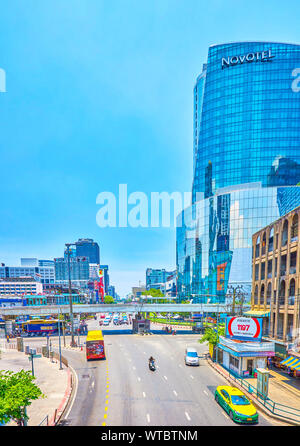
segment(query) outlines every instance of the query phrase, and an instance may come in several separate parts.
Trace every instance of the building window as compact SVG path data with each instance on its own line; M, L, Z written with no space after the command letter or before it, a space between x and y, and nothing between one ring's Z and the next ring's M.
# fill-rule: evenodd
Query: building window
M294 242L298 240L298 214L295 214L293 217L291 229L291 242Z
M229 363L230 367L231 369L231 367L237 370L239 369L239 359L235 358L234 356L230 355Z
M264 297L265 287L263 283L261 287L260 300L260 305L262 305L263 307L264 303Z
M272 252L273 250L273 245L274 233L274 229L273 227L270 229L269 238L268 252Z
M266 303L268 305L272 304L271 303L272 287L271 282L269 282L267 290Z
M265 262L262 262L261 265L261 280L264 280L265 278Z
M285 281L283 281L285 280L281 281L280 287L279 298L279 303L280 305L284 305L285 301Z
M293 279L292 278L290 282L289 295L289 302L288 300L289 305L294 305L295 301L295 280Z
M258 287L256 284L254 295L254 305L257 305L258 303Z
M281 257L280 266L280 276L284 276L286 275L287 261L287 257L286 255L282 255Z
M255 252L255 256L256 258L259 257L260 253L260 236L258 236L256 242Z
M264 231L262 242L262 251L261 255L265 255L266 251L266 234Z
M290 253L290 268L289 273L292 274L296 274L296 270L297 256L297 251L294 251Z
M267 267L268 271L267 269L267 277L270 278L272 277L272 260L268 260Z
M288 221L286 220L285 219L282 232L281 245L283 247L287 245L288 237Z
M259 278L259 264L255 264L255 280L258 280Z

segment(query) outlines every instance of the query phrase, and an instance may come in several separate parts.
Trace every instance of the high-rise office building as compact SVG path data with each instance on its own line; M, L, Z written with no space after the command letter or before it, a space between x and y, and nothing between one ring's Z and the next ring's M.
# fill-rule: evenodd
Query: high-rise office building
M208 59L197 79L194 89L194 169L192 189L192 205L184 210L177 218L177 260L178 280L177 287L179 298L193 297L195 301L224 301L229 285L234 288L238 283L250 299L251 285L251 256L252 234L300 204L300 149L300 95L292 87L294 69L300 66L300 45L265 42L244 42L210 46L208 53Z
M167 280L167 277L173 274L175 272L173 271L169 272L164 269L157 269L147 268L146 271L146 289L148 290L152 288L157 288L164 287L165 284Z
M98 243L91 239L86 238L86 239L82 238L75 242L76 250L76 256L79 257L88 257L89 259L89 263L99 264L100 262L100 252Z

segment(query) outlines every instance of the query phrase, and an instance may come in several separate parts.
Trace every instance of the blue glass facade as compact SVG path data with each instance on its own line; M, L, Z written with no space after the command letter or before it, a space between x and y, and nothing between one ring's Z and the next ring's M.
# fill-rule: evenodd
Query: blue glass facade
M194 163L193 202L197 200L196 193L208 194L205 171L211 161L211 177L210 184L213 192L219 188L242 183L261 182L263 186L296 185L300 180L300 153L299 149L300 135L300 97L292 89L292 71L300 65L300 45L260 42L247 42L218 45L209 48L208 59L203 72L198 78L194 90ZM246 61L246 56L254 54L254 61Z
M297 185L300 181L300 94L292 90L292 71L300 66L300 45L265 42L245 42L217 45L209 48L207 64L203 65L203 71L197 79L194 89L194 173L192 189L192 205L179 215L177 221L177 244L178 294L181 299L191 295L197 300L203 300L224 301L228 285L242 284L246 292L250 293L251 279L251 256L252 234L294 208L300 205L300 189Z

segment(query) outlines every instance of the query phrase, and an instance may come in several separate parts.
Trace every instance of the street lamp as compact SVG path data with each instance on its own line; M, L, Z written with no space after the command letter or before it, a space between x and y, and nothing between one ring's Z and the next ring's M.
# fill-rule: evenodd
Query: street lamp
M59 352L60 368L58 369L62 370L63 369L62 364L61 346L61 340L60 327L60 323L61 309L59 306L59 313L58 324L59 340Z
M75 245L74 243L66 243L68 260L68 271L69 291L69 301L70 311L71 331L71 347L75 347L76 345L74 337L74 331L73 312L72 293L71 279L70 268L70 246Z

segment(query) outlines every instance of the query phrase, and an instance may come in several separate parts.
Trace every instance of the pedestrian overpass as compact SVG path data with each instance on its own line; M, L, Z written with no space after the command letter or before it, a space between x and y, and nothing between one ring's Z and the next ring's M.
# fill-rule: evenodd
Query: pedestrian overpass
M121 313L152 312L169 312L204 313L224 313L232 311L232 305L223 303L217 304L204 303L190 304L163 303L159 304L151 303L144 303L132 302L134 303L120 304L73 304L73 314L114 312ZM63 314L70 314L70 305L46 305L42 306L20 306L0 308L0 315L4 318L8 316L39 316ZM248 310L251 306L244 306L243 311Z

